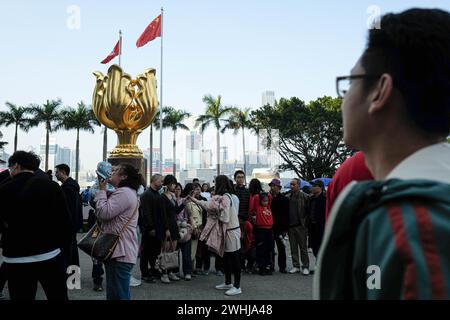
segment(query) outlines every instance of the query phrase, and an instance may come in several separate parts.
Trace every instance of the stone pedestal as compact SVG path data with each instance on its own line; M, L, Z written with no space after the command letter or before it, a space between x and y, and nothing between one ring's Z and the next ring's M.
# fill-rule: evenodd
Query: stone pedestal
M108 162L112 164L114 166L122 163L126 163L131 165L136 168L143 177L146 182L147 172L147 163L145 159L143 158L136 158L116 157L110 157L112 158L108 158Z

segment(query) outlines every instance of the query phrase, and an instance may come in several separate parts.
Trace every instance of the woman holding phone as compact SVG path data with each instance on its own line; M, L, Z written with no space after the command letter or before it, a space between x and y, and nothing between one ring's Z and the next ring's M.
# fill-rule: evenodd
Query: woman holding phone
M105 262L107 289L107 300L131 300L130 283L131 271L137 260L138 249L137 230L138 213L139 201L137 191L139 189L141 178L137 170L132 166L128 164L120 164L112 168L111 178L107 179L102 178L99 182L99 190L96 195L95 199L96 205L96 216L100 220L102 228L105 232L118 234L125 227L112 256L109 260ZM106 187L108 182L115 187L115 191L107 196Z

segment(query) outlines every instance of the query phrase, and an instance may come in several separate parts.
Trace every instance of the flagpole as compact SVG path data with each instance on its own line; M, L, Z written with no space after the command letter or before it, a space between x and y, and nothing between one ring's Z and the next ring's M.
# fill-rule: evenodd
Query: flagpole
M160 76L160 163L159 167L161 176L163 173L163 167L162 163L163 159L163 140L162 136L163 126L163 111L162 113L163 105L163 16L164 10L162 6L161 9L161 55ZM175 161L175 159L172 160Z
M121 62L122 46L122 32L123 31L119 30L119 67L121 67Z

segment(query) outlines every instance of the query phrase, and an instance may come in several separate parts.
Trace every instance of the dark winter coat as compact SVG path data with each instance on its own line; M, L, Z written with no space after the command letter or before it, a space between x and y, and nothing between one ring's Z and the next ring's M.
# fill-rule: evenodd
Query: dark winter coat
M82 201L80 193L80 187L77 182L73 179L69 177L61 186L62 190L63 190L69 211L71 219L72 227L72 232L76 233L82 228L83 224Z
M274 236L278 236L285 232L287 233L289 228L289 199L284 195L280 193L279 195L273 196L271 207L274 222L273 227Z
M11 258L31 256L50 252L59 248L64 252L69 250L72 238L70 217L62 190L56 182L38 178L32 173L24 172L13 177L11 181L0 186L0 202L2 206L0 213L0 219L6 223L6 231L3 236L3 255Z

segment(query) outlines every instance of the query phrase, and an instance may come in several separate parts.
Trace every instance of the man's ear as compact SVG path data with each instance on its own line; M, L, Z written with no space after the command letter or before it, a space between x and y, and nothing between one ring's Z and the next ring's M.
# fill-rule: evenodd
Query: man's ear
M393 80L391 75L384 73L380 78L375 86L371 91L369 97L369 101L370 105L368 110L370 115L378 112L384 109L392 95L393 89Z

